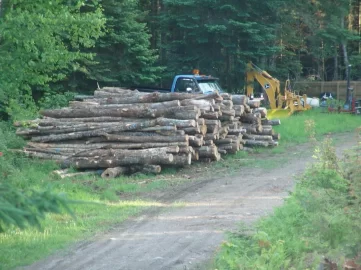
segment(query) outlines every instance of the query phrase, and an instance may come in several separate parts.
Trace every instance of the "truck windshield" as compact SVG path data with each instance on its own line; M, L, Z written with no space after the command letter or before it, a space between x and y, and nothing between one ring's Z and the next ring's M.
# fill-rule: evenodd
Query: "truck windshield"
M222 92L222 90L218 83L214 80L199 80L198 83L199 87L201 91L201 92L206 93L217 91Z

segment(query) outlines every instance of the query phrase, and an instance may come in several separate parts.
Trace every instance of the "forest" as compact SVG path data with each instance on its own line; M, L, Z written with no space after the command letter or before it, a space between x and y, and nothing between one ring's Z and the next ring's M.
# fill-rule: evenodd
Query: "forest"
M0 110L2 119L12 119L27 118L36 114L39 108L62 107L76 93L90 93L100 86L128 86L140 85L168 87L174 75L191 73L193 69L199 69L202 74L210 74L219 78L222 86L229 92L242 92L244 87L244 74L246 63L252 61L280 79L289 78L296 80L312 79L321 80L345 80L348 64L353 64L352 79L356 80L361 77L360 58L361 45L360 36L360 0L268 0L250 0L244 1L230 0L69 0L2 0L0 10L0 67Z
M256 0L241 1L233 0L91 0L33 0L3 0L1 4L0 23L1 42L0 49L0 107L2 118L21 118L36 114L39 107L46 108L63 106L76 93L88 93L100 86L123 86L146 85L167 87L175 74L187 74L198 68L202 74L210 74L219 78L224 89L230 92L243 92L245 66L248 61L252 61L281 79L289 77L295 80L309 79L326 80L344 80L349 62L354 66L351 79L361 78L360 59L360 0L272 0L268 1Z

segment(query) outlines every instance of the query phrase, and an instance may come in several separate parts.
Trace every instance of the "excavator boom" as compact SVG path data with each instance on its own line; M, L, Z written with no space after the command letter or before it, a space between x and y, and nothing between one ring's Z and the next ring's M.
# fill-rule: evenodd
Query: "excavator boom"
M290 115L297 111L302 111L307 110L311 108L307 103L307 95L300 96L295 94L291 89L289 80L286 81L285 86L284 95L281 94L280 89L280 81L272 76L267 72L257 67L257 66L250 62L247 64L246 79L247 85L246 90L248 98L254 96L254 89L253 84L255 80L261 85L268 98L270 109L271 109L268 114L269 118L276 118Z

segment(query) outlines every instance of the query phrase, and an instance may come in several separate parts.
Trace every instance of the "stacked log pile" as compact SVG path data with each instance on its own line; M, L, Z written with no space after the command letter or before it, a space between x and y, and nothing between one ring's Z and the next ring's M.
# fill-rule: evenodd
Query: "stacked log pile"
M260 102L255 100L250 101L245 95L215 94L205 95L182 93L146 93L118 88L105 88L95 91L93 97L85 97L78 101L72 101L67 108L40 111L42 118L29 121L14 123L18 128L16 133L29 140L23 152L30 157L55 160L63 167L73 167L77 169L106 169L103 177L115 177L121 174L138 172L151 173L159 173L162 166L185 166L197 161L209 162L220 160L222 154L236 153L248 147L266 147L277 146L280 135L274 133L272 126L280 123L273 120L267 120L267 110L260 107Z

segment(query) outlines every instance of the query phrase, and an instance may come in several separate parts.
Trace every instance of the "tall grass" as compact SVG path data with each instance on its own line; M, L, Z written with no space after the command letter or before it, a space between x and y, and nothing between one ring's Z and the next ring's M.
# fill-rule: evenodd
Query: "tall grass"
M302 143L307 141L307 134L304 127L305 120L313 120L315 123L315 132L316 136L324 135L330 133L335 133L346 132L351 131L360 126L361 126L361 116L347 114L329 113L322 112L322 109L315 109L295 114L287 118L281 119L281 125L274 127L276 132L281 133L281 143Z
M284 205L276 209L272 215L258 222L253 231L248 228L241 227L238 233L230 234L229 239L222 246L215 263L217 269L329 269L320 267L323 262L322 258L325 257L341 266L345 258L355 258L361 251L361 217L360 213L361 207L361 185L359 172L360 154L353 152L343 164L335 159L335 152L330 141L326 139L315 154L319 161L305 172L301 178L294 191L286 200Z

